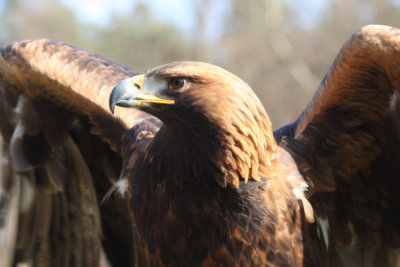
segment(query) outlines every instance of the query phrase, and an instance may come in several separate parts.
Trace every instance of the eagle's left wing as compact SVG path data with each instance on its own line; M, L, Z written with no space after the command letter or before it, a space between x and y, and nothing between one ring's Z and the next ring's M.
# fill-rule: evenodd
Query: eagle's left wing
M319 227L317 235L326 242L326 246L319 251L320 255L329 255L328 250L337 252L345 266L398 266L400 262L400 253L397 249L400 245L400 127L400 93L400 30L385 26L372 25L364 27L345 44L325 77L313 99L297 121L275 132L278 143L292 154L303 177L307 180L309 187L309 199L314 209L317 218L315 226ZM332 264L336 259L327 257L327 261ZM306 246L305 251L311 248Z

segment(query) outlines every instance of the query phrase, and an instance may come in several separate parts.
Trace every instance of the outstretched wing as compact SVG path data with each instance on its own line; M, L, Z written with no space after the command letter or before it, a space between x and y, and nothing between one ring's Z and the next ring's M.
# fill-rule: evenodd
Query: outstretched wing
M366 26L355 34L343 47L320 86L313 99L297 121L275 132L279 145L285 147L293 156L301 173L309 183L310 201L317 217L317 225L321 228L319 233L326 241L326 250L335 250L348 266L361 266L367 264L381 266L398 265L400 261L399 253L395 250L400 244L400 93L400 30L385 26Z
M85 52L66 43L48 40L37 40L8 44L0 48L0 128L1 132L0 199L0 266L8 266L12 263L25 262L39 266L97 266L108 261L115 266L131 266L134 260L133 249L134 244L127 202L124 198L112 197L100 206L100 202L120 175L122 160L120 152L124 136L130 127L149 116L138 111L128 110L117 110L118 120L108 112L108 98L113 86L122 79L138 73L112 61Z

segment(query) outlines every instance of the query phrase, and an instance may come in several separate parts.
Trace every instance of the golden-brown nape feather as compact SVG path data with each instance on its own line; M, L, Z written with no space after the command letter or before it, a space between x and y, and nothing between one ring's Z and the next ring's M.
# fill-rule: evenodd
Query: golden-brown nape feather
M192 105L198 107L211 125L215 125L217 129L223 151L215 159L214 166L220 166L224 177L216 180L223 186L228 185L237 189L241 180L246 182L250 179L258 180L263 176L267 175L276 150L276 144L272 132L271 122L261 103L248 84L233 74L217 66L200 62L175 62L157 68L151 71L147 76L155 76L161 79L168 79L172 77L187 77L191 81L189 86L181 94L181 98L188 98ZM208 131L207 127L203 131Z

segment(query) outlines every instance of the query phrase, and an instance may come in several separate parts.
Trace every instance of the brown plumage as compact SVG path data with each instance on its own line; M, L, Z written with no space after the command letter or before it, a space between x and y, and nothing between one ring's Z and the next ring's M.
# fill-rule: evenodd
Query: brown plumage
M231 73L210 64L194 62L176 62L156 68L143 75L118 64L80 50L64 43L46 40L27 41L6 45L1 48L0 67L1 80L0 123L2 147L0 206L0 240L8 239L8 246L0 246L1 264L28 262L35 266L93 266L109 264L116 266L202 265L207 266L233 265L306 266L399 266L400 219L399 114L400 30L384 26L368 26L361 29L345 44L309 105L294 123L273 132L266 112L248 85ZM135 109L115 109L117 118L107 111L109 95L112 112L116 105ZM114 191L123 191L122 196Z

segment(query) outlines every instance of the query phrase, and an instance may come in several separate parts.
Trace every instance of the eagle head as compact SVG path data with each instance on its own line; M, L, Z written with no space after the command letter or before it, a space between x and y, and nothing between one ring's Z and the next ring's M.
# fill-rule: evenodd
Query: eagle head
M132 77L119 82L112 92L109 104L113 113L115 106L136 108L155 116L162 120L169 132L180 137L184 140L191 139L204 144L217 143L217 156L213 157L224 178L217 180L220 185L238 187L240 179L246 181L250 178L257 180L266 173L269 165L274 156L276 145L274 140L270 121L261 103L249 85L233 74L217 66L211 64L198 62L175 62L152 69L145 74Z

